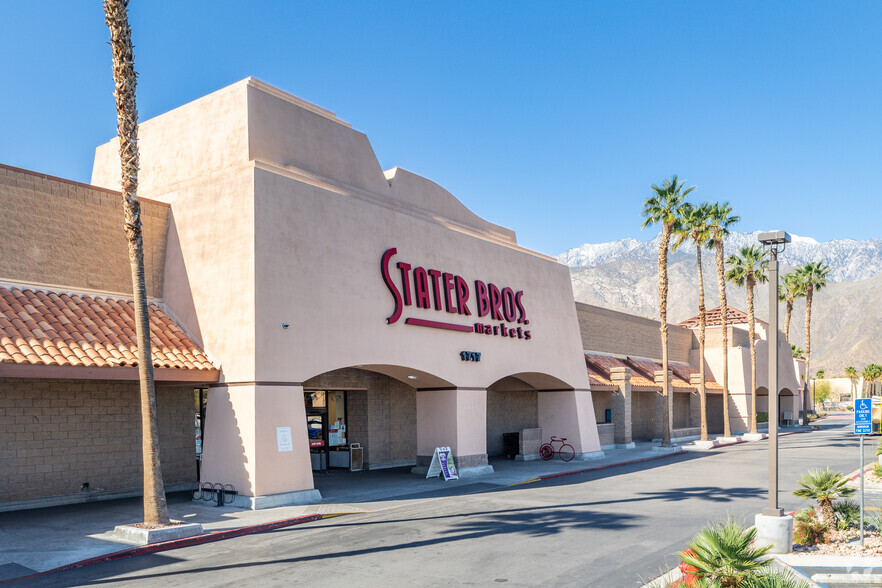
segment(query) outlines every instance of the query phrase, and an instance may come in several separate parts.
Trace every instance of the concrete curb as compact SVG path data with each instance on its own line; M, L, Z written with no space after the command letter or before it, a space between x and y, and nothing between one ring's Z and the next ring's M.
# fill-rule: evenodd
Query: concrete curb
M509 484L508 487L530 483L572 475L617 467L666 458L690 453L684 450L668 453L632 460L580 469L571 471L548 474Z
M99 563L113 561L121 559L223 540L245 535L254 534L277 529L316 521L351 513L327 513L301 516L257 525L247 526L208 533L196 536L129 548L119 551L83 560L42 572L16 578L12 578L0 581L0 584L4 584L29 579Z

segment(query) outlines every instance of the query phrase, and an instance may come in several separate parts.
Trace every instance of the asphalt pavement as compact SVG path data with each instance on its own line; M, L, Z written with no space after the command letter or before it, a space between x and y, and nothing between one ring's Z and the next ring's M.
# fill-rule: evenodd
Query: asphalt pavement
M702 453L696 453L509 486L473 485L469 494L431 497L376 506L371 513L354 514L222 541L123 559L33 578L28 583L47 586L118 585L171 586L202 582L214 585L329 585L370 586L405 583L416 586L508 584L522 586L636 586L677 564L677 554L707 521L733 516L748 523L767 504L767 441L758 441ZM847 473L858 467L857 441L850 433L848 416L824 418L819 431L780 438L780 506L791 511L808 504L791 494L800 475L810 467L827 467ZM872 457L874 442L866 447L868 462Z

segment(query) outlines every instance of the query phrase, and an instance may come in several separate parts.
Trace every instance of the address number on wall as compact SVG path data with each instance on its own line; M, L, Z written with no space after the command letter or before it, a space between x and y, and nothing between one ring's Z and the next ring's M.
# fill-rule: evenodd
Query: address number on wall
M460 356L462 361L480 362L481 358L481 353L472 351L461 351Z

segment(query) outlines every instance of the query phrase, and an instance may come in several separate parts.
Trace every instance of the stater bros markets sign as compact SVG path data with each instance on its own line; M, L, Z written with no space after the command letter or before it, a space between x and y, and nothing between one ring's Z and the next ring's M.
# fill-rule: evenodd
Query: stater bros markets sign
M431 310L466 316L486 317L485 321L474 322L472 326L412 317L405 318L405 324L525 340L531 340L531 331L525 328L529 323L523 301L524 291L516 291L510 287L500 287L490 282L474 280L474 290L470 289L470 284L461 276L435 269L428 269L401 261L395 263L396 273L392 266L392 258L397 255L397 248L390 248L382 255L381 268L383 279L394 300L394 311L386 320L387 324L394 324L400 319L406 307Z

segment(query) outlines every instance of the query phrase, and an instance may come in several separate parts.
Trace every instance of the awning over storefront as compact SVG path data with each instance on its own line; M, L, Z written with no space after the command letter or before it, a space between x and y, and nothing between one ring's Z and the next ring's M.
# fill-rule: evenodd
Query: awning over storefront
M660 387L654 382L655 372L662 370L661 363L646 359L631 357L619 357L596 353L585 353L586 365L593 390L607 390L616 388L610 378L611 368L627 368L631 370L630 381L633 390L659 391ZM674 390L691 391L696 389L691 380L693 374L699 374L698 370L687 364L676 362L670 362L669 367L673 374L671 385ZM723 387L706 375L704 388L708 391L720 391Z
M138 378L137 344L133 301L127 299L12 286L0 286L0 377L133 380ZM208 359L204 353L155 302L149 305L152 357L156 380L164 381L216 382L219 371Z

